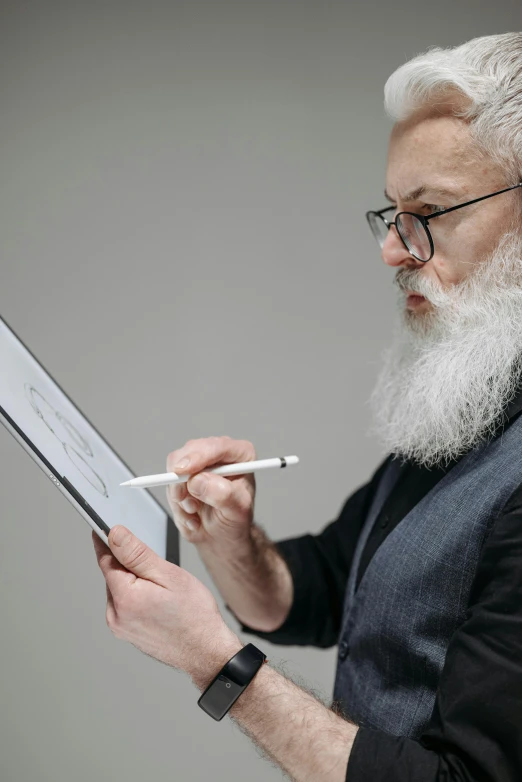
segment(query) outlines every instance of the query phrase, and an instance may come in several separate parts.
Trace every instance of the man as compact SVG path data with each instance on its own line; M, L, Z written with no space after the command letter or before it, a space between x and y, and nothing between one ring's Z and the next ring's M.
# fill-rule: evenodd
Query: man
M339 647L333 707L329 708L265 664L229 711L234 720L293 780L304 781L395 782L448 780L518 782L522 777L522 392L522 33L478 38L454 49L429 51L396 70L385 86L386 108L397 121L391 133L386 179L390 208L368 214L369 223L381 246L383 262L395 267L400 299L400 323L372 397L376 430L390 453L369 482L347 500L338 519L319 533L272 544L253 520L255 482L252 475L230 478L195 475L211 465L255 459L254 447L248 442L216 437L192 441L168 456L167 469L194 474L188 483L169 488L169 499L180 534L194 543L220 591L244 630L277 643ZM187 671L201 691L243 645L223 620L209 591L191 575L160 559L134 537L119 526L110 531L110 550L94 535L98 559L107 582L107 621L115 634L170 665Z

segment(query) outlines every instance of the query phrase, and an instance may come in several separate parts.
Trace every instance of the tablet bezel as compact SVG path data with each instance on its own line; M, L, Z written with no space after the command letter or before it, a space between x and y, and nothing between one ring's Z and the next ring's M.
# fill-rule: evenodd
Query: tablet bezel
M86 501L73 485L56 470L20 427L8 414L0 403L0 421L40 468L106 544L110 528ZM0 314L0 321L8 328L23 347L74 407L77 411L105 443L128 470L133 473L130 467L67 393L3 317ZM145 490L165 515L167 520L166 531L166 560L176 565L180 565L179 533L172 518L150 491Z

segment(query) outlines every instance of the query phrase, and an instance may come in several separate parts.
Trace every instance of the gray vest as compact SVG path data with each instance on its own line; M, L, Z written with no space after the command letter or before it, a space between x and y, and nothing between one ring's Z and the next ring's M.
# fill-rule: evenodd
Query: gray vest
M362 552L374 523L397 478L400 462L392 460L385 469L358 541L346 589L334 697L346 715L358 725L381 730L393 735L419 738L432 715L438 683L451 637L466 618L471 588L487 533L510 496L522 481L522 415L504 433L491 442L482 444L464 456L401 521L382 543L368 565L356 591L355 583Z

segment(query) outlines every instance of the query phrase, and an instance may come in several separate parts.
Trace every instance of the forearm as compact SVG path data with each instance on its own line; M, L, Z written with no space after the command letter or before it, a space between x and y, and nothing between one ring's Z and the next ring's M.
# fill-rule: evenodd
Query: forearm
M244 732L275 762L285 771L294 782L345 782L349 756L358 728L337 715L313 697L268 665L264 665L228 713ZM209 683L205 680L194 680L201 690Z
M288 567L274 545L259 527L253 525L250 540L232 550L224 549L215 544L202 544L197 547L200 556L224 600L240 621L252 628L265 632L273 631L282 624L289 612L293 599L293 581Z

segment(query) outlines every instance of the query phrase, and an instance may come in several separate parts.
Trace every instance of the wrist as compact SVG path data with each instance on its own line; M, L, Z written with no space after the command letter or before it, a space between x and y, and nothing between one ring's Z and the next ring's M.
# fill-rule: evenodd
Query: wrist
M199 690L203 691L226 663L242 648L243 644L228 626L224 624L218 632L211 635L201 645L188 673Z
M196 544L197 551L203 559L206 554L214 558L218 556L221 561L250 562L256 558L256 554L257 548L251 530L248 530L246 534L240 536L232 542L227 540L218 539L214 539L209 536L203 541Z

